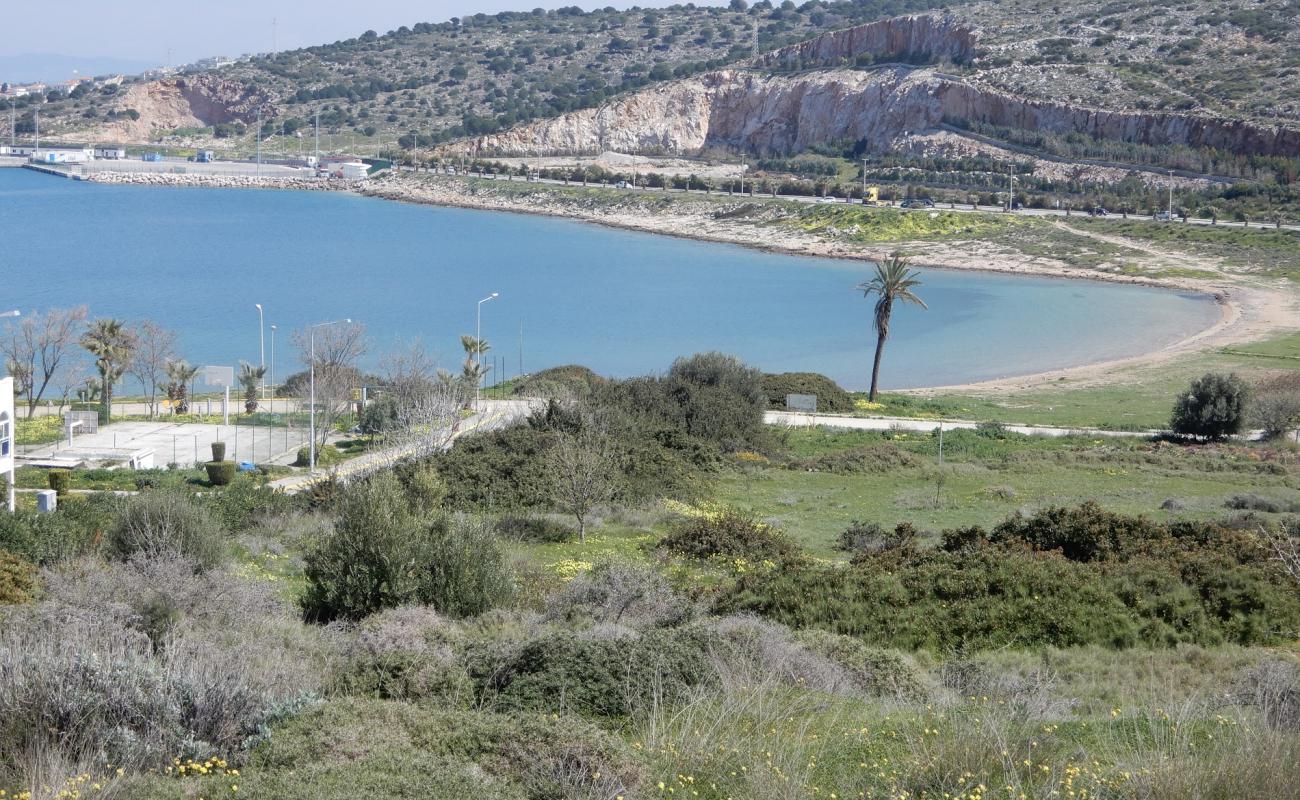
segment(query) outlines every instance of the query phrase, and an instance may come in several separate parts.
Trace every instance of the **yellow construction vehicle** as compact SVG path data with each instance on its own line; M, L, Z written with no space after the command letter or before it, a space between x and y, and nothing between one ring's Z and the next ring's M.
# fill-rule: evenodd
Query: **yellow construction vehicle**
M864 187L864 192L862 200L862 204L869 206L879 206L879 191L878 187L871 186L873 187Z

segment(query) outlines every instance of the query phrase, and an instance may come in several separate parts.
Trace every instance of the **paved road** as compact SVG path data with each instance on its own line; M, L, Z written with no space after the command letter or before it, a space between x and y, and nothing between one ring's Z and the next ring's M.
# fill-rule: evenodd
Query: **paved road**
M766 411L764 420L767 424L794 427L808 427L815 426L867 430L903 430L929 433L941 425L947 430L977 428L979 423L966 420L948 420L893 417L855 417L782 411ZM1072 428L1049 426L1006 425L1006 430L1017 433L1040 436L1054 436L1083 435L1099 437L1138 437L1149 438L1162 432L1155 430L1129 431L1117 431L1092 428Z
M319 468L315 474L297 474L268 483L268 487L291 495L308 489L314 484L332 476L345 480L360 477L393 464L418 451L422 445L414 444L369 453L346 461L328 470ZM454 440L466 435L508 426L526 417L534 405L534 401L522 400L483 400L480 412L461 421L458 425L446 438L444 448L450 447Z
M952 211L962 213L1007 213L999 206L975 206L964 204L938 203L934 209L905 209L914 213L925 213L931 211ZM1234 227L1275 228L1275 224L1262 221L1234 222L1189 217L1185 224L1209 226ZM1011 213L1022 216L1064 218L1071 217L1087 217L1085 213L1078 211L1067 211L1063 209L1045 209L1025 208ZM859 201L810 196L780 195L778 199L807 203L856 203ZM670 189L666 193L724 196L725 192L706 192L702 190ZM533 179L534 183L580 187L581 183L550 179ZM665 193L663 189L641 187L618 190L633 193ZM1183 220L1158 223L1147 216L1131 215L1127 219L1151 222L1155 224L1184 224ZM464 177L474 177L483 179L508 180L504 177L471 174ZM1284 230L1300 231L1300 224L1284 224L1279 227ZM769 194L754 195L752 190L744 195L731 195L770 198ZM617 189L613 186L602 187L592 184L588 188ZM1111 214L1108 219L1120 219L1120 214ZM411 171L410 167L402 167L402 171Z

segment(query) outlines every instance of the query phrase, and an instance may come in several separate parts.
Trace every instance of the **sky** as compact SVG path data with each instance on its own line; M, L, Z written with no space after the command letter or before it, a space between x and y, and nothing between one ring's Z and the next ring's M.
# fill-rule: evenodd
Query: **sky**
M20 67L57 54L87 61L81 72L95 73L94 59L121 59L149 64L187 63L203 57L297 48L351 38L371 29L380 33L421 22L439 22L480 12L525 11L540 6L549 8L576 4L585 9L613 5L617 7L673 5L674 0L604 0L573 3L556 0L371 0L361 3L313 0L221 0L217 2L158 2L154 0L115 0L109 3L84 0L60 0L58 23L49 25L21 24L10 18L0 25L0 70L6 64ZM715 4L721 0L696 0L698 5Z

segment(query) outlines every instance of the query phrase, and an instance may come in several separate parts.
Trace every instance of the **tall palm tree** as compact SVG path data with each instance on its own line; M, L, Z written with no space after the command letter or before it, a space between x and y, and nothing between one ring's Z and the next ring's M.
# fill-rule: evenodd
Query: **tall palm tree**
M247 362L241 361L237 378L244 390L245 407L246 413L251 414L258 409L258 390L262 379L265 375L267 370L266 366L254 366Z
M874 327L878 337L875 352L869 396L871 402L876 401L880 367L885 343L889 333L889 328L895 301L908 302L927 308L925 303L911 290L920 284L918 272L909 270L907 261L900 253L894 252L884 263L876 265L877 273L870 281L864 282L857 287L864 292L864 297L877 296L874 311Z
M166 390L167 397L170 402L173 413L188 414L189 406L189 385L194 379L198 372L198 367L192 366L184 359L167 361L164 371L169 381Z
M95 357L95 366L100 376L101 389L100 398L100 424L107 424L111 418L111 406L114 386L121 378L130 364L136 345L135 335L126 328L123 321L110 318L94 320L80 339L80 345Z

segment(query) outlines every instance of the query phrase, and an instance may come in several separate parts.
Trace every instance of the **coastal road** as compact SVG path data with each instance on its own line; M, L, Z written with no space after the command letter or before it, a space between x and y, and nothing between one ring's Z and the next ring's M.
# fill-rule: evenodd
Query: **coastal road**
M951 420L907 418L901 417L853 417L837 415L782 411L766 411L764 421L769 425L793 427L825 427L864 430L901 430L929 433L941 425L947 430L960 429L976 429L980 423L967 420ZM1055 437L1077 435L1100 437L1130 438L1134 437L1149 438L1163 432L1156 430L1118 431L1090 428L1071 428L1051 426L1005 425L1007 431L1028 435Z
M1012 212L1007 212L999 206L978 206L969 204L937 203L934 209L898 209L915 213L924 213L936 211L949 211L961 213L1011 213L1019 216L1060 218L1089 217L1085 212L1060 209L1025 208ZM857 204L859 201L811 196L755 194L752 190L742 195L691 189L661 189L642 187L618 189L613 186L599 186L592 184L588 188L614 189L631 193L661 193L727 196L738 197L757 197L767 199L778 199L804 203ZM1300 224L1276 224L1259 220L1242 222L1189 217L1185 221L1180 218L1170 222L1159 222L1148 216L1133 214L1125 219L1149 222L1153 224L1176 225L1182 224L1239 228L1261 228L1300 231ZM535 179L528 181L559 186L582 187L580 183L551 179ZM507 180L507 178L475 173L464 176L486 180ZM1106 219L1121 219L1120 214L1111 214ZM403 167L402 171L413 171L408 167Z

